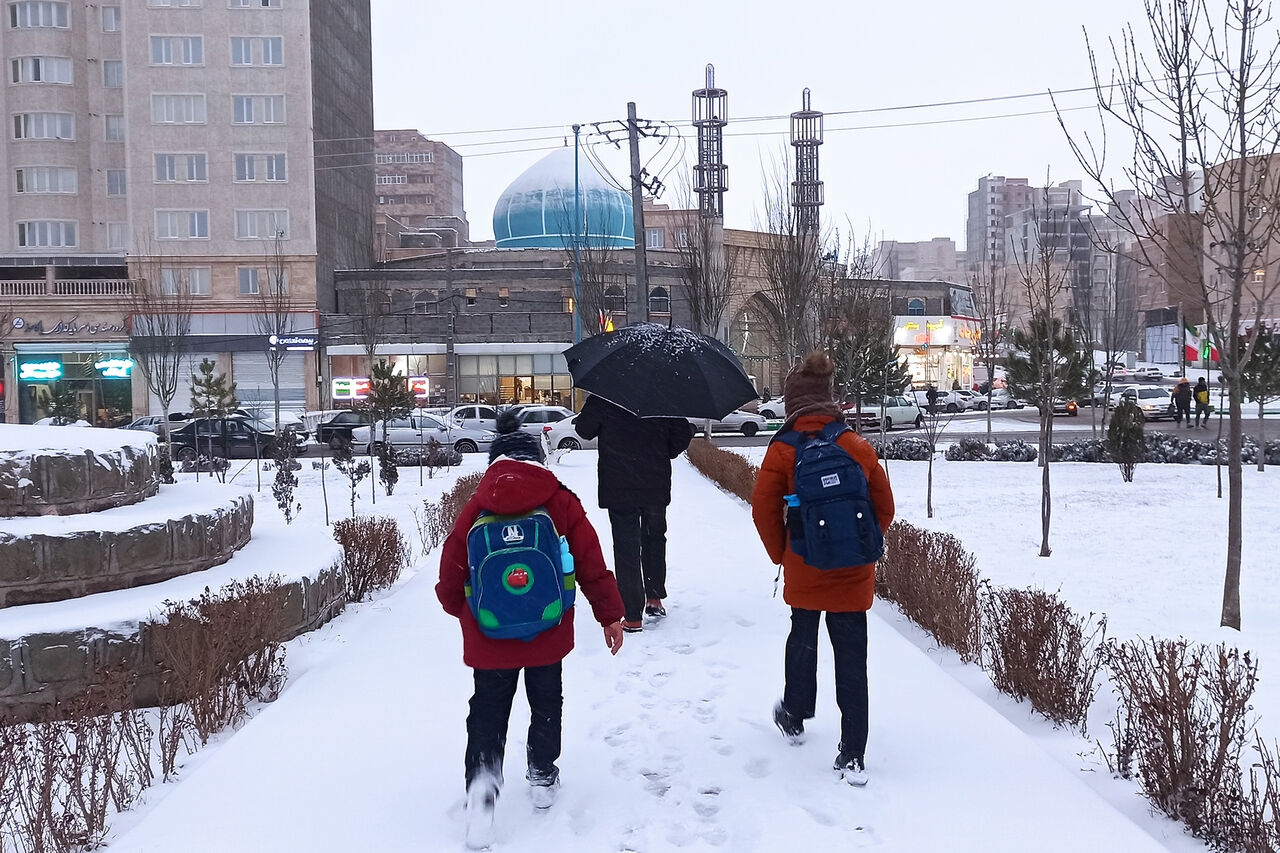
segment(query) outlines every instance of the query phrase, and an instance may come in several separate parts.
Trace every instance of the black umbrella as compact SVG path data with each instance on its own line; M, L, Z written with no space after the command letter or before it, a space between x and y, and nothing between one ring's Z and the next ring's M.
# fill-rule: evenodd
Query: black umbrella
M667 416L720 419L757 395L737 356L722 342L686 329L646 323L596 335L570 347L564 354L575 385L641 417Z

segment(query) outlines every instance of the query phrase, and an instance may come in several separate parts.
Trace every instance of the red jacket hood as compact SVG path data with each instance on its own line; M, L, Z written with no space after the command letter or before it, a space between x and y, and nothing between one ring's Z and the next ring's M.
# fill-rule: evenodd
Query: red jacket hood
M551 471L537 463L501 458L490 465L477 488L476 495L484 509L504 515L523 513L546 504L562 485Z

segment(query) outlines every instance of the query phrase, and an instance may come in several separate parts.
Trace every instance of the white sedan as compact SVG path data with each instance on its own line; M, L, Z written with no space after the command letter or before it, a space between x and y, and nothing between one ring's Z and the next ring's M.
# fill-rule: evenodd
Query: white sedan
M786 418L785 402L783 397L778 397L759 404L756 410L760 415L768 420L782 420Z
M760 415L740 410L735 410L719 420L711 420L711 432L730 431L735 431L749 437L766 428L767 423L765 418ZM706 419L694 418L686 418L696 429L703 429L706 423Z
M882 424L887 431L896 426L921 427L925 421L920 408L912 398L904 396L891 396L883 400L876 398L863 399L861 413L861 424L868 428L879 428ZM856 408L850 407L846 412L846 420L853 420L856 416Z
M544 427L544 434L549 445L553 449L566 450L589 449L596 449L597 443L596 439L585 439L576 432L575 424L577 415L570 417Z
M385 422L385 436L392 444L405 447L428 443L433 439L443 445L451 446L460 453L487 452L495 436L493 431L459 426L429 414L416 413L409 416ZM383 439L384 433L383 424L379 424L375 438L370 424L352 429L352 442L357 446L364 446L372 456Z

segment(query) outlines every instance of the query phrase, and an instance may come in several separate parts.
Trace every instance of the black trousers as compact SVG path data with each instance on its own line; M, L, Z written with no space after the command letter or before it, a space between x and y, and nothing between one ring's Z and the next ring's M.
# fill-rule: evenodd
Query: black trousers
M624 605L624 618L628 621L641 621L646 598L666 598L666 536L667 528L665 507L646 507L631 509L609 509L614 551L614 564L617 586Z
M508 725L520 669L474 669L475 689L466 723L468 737L465 755L465 779L468 787L477 776L488 773L501 784ZM531 713L527 742L528 775L554 779L559 774L554 762L560 757L562 726L562 673L561 662L545 666L523 668L525 689Z
M826 623L834 654L836 698L841 714L841 751L861 758L865 755L869 726L867 662L867 620L865 611L848 612L826 612ZM792 628L786 642L784 706L793 717L808 719L814 717L817 694L817 648L819 624L823 611L808 610L792 607Z
M1210 413L1209 404L1197 402L1195 413L1195 425L1199 427L1202 414L1206 425L1209 423L1210 417Z
M1182 402L1184 401L1175 401L1175 423L1181 423L1184 419L1189 426L1191 423L1191 410L1190 401Z

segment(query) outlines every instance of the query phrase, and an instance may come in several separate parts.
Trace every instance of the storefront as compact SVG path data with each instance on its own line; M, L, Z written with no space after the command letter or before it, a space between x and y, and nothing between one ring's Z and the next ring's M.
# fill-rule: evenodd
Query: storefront
M536 403L571 406L572 382L562 353L569 343L470 343L455 345L456 391L450 396L445 344L383 344L376 347L377 358L391 364L396 375L404 376L421 406L437 406L474 402L491 404ZM369 380L367 357L360 346L341 345L328 347L328 390L332 406L340 408L356 404L367 395Z
M899 358L904 361L913 385L918 388L932 385L939 388L957 387L968 389L973 384L974 348L981 338L981 326L976 320L949 316L896 316L895 320L894 345Z
M30 424L49 416L56 410L64 412L74 410L77 417L97 426L119 426L129 423L135 417L133 386L134 361L128 353L127 342L102 342L88 343L15 344L12 369L16 389L15 400L9 399L8 406L17 405L17 422Z

